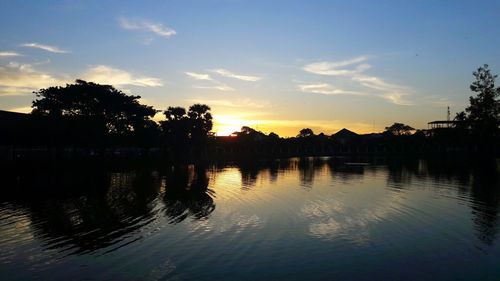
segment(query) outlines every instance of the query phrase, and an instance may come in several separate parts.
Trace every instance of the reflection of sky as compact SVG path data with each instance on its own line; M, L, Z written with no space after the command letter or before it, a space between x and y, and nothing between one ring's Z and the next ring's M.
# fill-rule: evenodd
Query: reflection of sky
M31 268L45 277L56 271L60 276L93 276L97 271L99 278L107 280L140 279L148 276L153 279L176 277L189 280L214 279L230 272L240 277L249 272L264 271L268 268L281 272L295 269L312 273L323 267L348 272L345 265L383 263L403 271L410 264L422 264L419 268L431 268L436 261L463 265L465 269L487 267L494 261L500 251L495 234L490 235L489 245L476 236L474 218L488 220L490 227L487 231L498 229L493 218L478 215L471 212L470 204L479 212L489 208L458 189L458 184L453 178L434 180L430 177L408 173L408 179L395 185L390 182L396 179L386 167L365 167L363 172L327 165L328 161L317 161L312 165L294 159L252 169L248 166L230 166L220 169L208 169L210 195L215 206L215 210L202 217L190 216L173 224L164 208L167 201L163 198L167 193L155 191L165 184L156 172L144 174L147 182L152 182L152 201L146 200L148 215L125 212L126 220L133 220L136 215L149 223L132 223L138 227L93 251L60 258L71 251L51 246L65 241L44 232L49 230L35 225L44 221L30 219L28 211L8 205L1 205L0 214L2 218L0 225L0 263L13 272L17 263ZM130 172L110 176L112 185L102 202L114 211L125 210L129 203L137 201L143 186L130 186L138 174ZM311 169L307 172L314 179L303 186L302 169ZM254 180L246 181L243 175L250 170ZM19 271L22 277L28 276L30 272ZM303 262L307 262L319 268L305 266ZM76 206L67 203L68 211ZM478 263L470 265L469 260L475 259ZM13 210L20 210L15 216L11 216ZM117 248L114 242L124 246Z
M217 211L206 221L201 223L216 231L234 230L243 226L256 228L263 233L274 231L281 232L288 230L294 232L306 226L305 230L311 237L327 241L346 240L358 245L365 245L379 238L380 233L386 228L396 227L395 235L401 235L406 225L410 228L419 228L419 223L432 224L435 219L431 217L434 211L438 217L447 216L455 220L459 220L464 211L452 201L446 199L458 197L458 190L450 183L440 183L438 189L428 187L433 183L426 178L415 178L411 181L400 183L393 188L390 182L391 176L383 167L367 167L365 174L331 171L326 164L317 164L306 172L314 178L305 188L297 183L303 181L304 171L299 169L293 159L289 169L279 169L278 180L272 178L268 169L263 169L256 173L252 186L241 187L242 178L238 168L226 168L217 175L213 187L216 194ZM275 225L284 226L276 220L291 222L284 229L276 230ZM436 198L436 194L443 196Z

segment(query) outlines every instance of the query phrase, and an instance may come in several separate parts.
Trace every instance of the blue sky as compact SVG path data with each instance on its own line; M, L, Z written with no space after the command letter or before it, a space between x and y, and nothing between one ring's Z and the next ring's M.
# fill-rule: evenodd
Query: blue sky
M285 136L295 135L302 127L310 127L316 132L332 133L344 127L360 132L380 131L394 122L403 122L418 128L425 128L428 121L446 118L446 106L450 106L452 113L463 110L471 93L467 88L472 80L472 71L487 62L496 74L500 72L499 1L249 1L227 0L185 1L15 1L3 0L0 6L0 109L27 111L34 97L31 91L54 85L63 85L79 78L112 85L129 93L141 95L144 102L160 109L175 105L188 106L198 101L210 105L215 116L215 130L220 134L226 134L244 125L252 126L268 133L272 131Z

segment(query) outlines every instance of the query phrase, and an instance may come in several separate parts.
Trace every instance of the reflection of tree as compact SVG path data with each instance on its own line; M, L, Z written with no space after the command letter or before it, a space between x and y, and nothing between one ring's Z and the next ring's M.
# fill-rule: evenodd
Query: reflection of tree
M413 175L418 171L418 163L417 159L388 159L387 163L388 173L388 177L387 181L389 186L397 188L403 188L411 184Z
M239 168L241 175L242 183L242 187L245 188L250 188L254 186L255 186L259 173L265 168L265 166L263 162L251 163L245 162L241 162L243 163L239 163Z
M74 166L70 168L61 168L49 170L27 171L13 175L17 180L17 184L12 189L23 190L23 194L10 194L8 200L28 208L30 212L31 223L34 235L38 236L47 243L47 247L76 254L91 252L110 246L110 251L130 242L127 238L128 234L148 224L152 215L152 202L157 196L160 185L160 180L158 174L149 170L111 172L103 167L91 167ZM44 189L44 193L38 192Z
M471 204L474 225L480 240L489 245L493 244L496 238L498 231L500 204L500 183L496 170L495 163L489 163L485 165L482 165L474 172L473 177L472 187L470 195L472 198L472 206Z
M214 192L208 188L209 184L209 180L207 176L207 171L205 167L189 165L190 166L176 166L169 170L166 175L166 184L164 198L166 215L170 218L172 223L179 223L189 217L196 219L206 219L215 209L215 204L212 198Z
M345 159L339 160L334 158L330 158L327 162L327 166L330 172L332 180L339 179L343 182L348 182L357 179L361 178L364 173L364 166L346 165L345 163Z
M389 169L388 181L390 185L400 188L409 188L411 185L412 177L417 177L425 179L430 178L435 182L446 182L456 187L458 194L471 199L472 220L479 239L487 244L491 244L495 241L498 231L500 204L500 184L496 164L494 159L483 159L481 158L469 159L462 157L459 159L433 158L425 160L409 159L403 160L401 159L388 161L388 171Z
M312 186L314 182L315 173L324 166L324 161L318 158L314 158L311 157L307 158L300 158L298 164L298 166L300 174L300 181L302 186L308 187L312 187Z

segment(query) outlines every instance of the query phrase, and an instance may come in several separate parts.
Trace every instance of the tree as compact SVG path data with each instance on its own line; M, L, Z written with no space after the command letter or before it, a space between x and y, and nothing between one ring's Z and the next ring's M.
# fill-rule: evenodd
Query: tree
M387 133L395 136L410 135L412 131L416 130L412 127L411 126L400 123L394 123L394 124L388 127L385 127Z
M246 126L242 126L240 130L240 135L249 135L253 134L257 132L256 130L250 127Z
M34 92L37 98L32 102L32 114L48 116L59 118L63 116L84 117L94 120L98 120L105 125L109 133L120 134L126 133L134 131L149 130L153 126L151 118L156 114L156 110L152 106L141 105L138 100L140 96L127 95L120 91L109 85L102 85L77 79L74 84L68 84L64 87L51 87Z
M272 132L270 133L269 133L268 137L273 140L279 140L280 136L279 138L279 135L273 132Z
M187 145L188 141L190 141L196 145L202 145L209 135L213 125L209 106L202 104L195 104L190 107L188 112L186 112L185 108L179 107L170 107L163 112L166 117L166 121L160 121L162 130L166 136L168 141L175 146Z
M470 103L470 106L466 108L467 115L466 119L471 125L475 132L479 132L482 134L494 134L498 132L498 125L500 121L500 102L498 99L500 95L500 87L495 88L495 81L497 75L491 74L489 66L485 64L472 73L475 79L470 86L471 91L478 93L476 97L471 96L469 99Z
M197 143L204 142L207 138L213 126L212 117L209 106L204 104L195 104L190 106L187 114L189 118L191 128L190 133L191 138Z
M461 131L465 131L467 128L467 114L463 111L456 113L454 120L455 121L454 128L459 130Z
M301 129L297 137L307 137L314 136L313 130L309 128L303 128L305 129Z
M174 146L178 146L182 144L186 144L189 137L190 131L189 118L187 117L185 108L179 107L168 107L168 109L163 112L166 117L166 120L160 122L161 127L163 132L167 138L167 141Z

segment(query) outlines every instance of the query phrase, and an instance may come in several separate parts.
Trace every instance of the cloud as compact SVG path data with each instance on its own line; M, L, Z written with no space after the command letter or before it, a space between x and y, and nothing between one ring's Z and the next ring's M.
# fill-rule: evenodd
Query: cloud
M68 53L68 51L60 49L59 47L46 45L41 44L37 43L23 43L25 44L21 44L21 46L25 47L41 49L46 51L54 53L58 53L62 54L64 53Z
M396 84L390 83L379 77L367 75L363 72L371 68L371 64L363 63L370 58L367 56L361 56L352 59L336 62L331 62L325 61L308 64L303 67L304 71L315 74L325 76L333 76L353 82L359 87L360 86L375 93L378 96L385 99L390 102L399 105L412 105L413 103L405 98L411 95L412 89ZM331 95L342 94L362 94L361 91L353 91L333 88L327 83L315 84L298 85L298 89L303 92L308 92Z
M201 85L194 86L194 88L201 89L212 89L222 91L234 91L234 88L231 87L223 83L212 78L209 74L201 73L189 72L185 72L186 75L191 78L196 80L207 81L211 82L212 85L207 86L205 85L199 86Z
M166 27L159 23L155 23L144 20L138 19L128 19L121 17L120 20L121 27L127 30L136 30L150 32L162 37L168 38L176 34L176 31L168 27Z
M413 102L406 99L405 97L409 95L410 94L394 92L392 93L386 93L381 95L381 97L397 105L411 105L415 104Z
M0 65L0 96L8 96L27 95L37 90L54 86L61 86L70 83L74 80L64 76L55 76L46 72L38 70L31 64L23 64L12 62L5 65ZM102 65L98 65L90 68L85 72L77 77L97 83L108 84L115 86L120 86L129 85L145 87L155 87L162 86L162 81L157 78L142 76L135 76L126 71Z
M22 56L22 55L16 52L8 51L2 51L4 52L0 52L0 57L11 57Z
M320 83L316 84L300 84L297 86L300 91L303 92L313 93L327 95L364 95L363 93L352 91L345 90L333 87L332 85L325 83Z
M56 77L48 73L37 70L31 64L21 64L14 62L12 62L6 65L0 65L0 95L4 96L7 95L21 95L30 94L32 91L53 86L63 85L69 82L69 79Z
M372 76L361 75L357 75L352 77L353 80L359 82L363 86L381 92L379 96L395 104L400 105L413 105L413 103L405 98L410 95L411 89L400 85L389 83L378 77Z
M222 91L234 91L235 89L227 85L223 84L217 84L219 85L207 86L193 86L194 88L199 89L212 89Z
M194 80L199 80L214 81L212 77L208 74L199 73L191 72L185 72L185 74L191 78L196 79Z
M232 78L236 79L250 82L254 82L258 81L262 79L261 77L245 75L237 74L233 73L228 70L224 69L216 69L212 71L224 77Z
M429 95L431 96L426 96L422 98L422 99L425 104L429 104L433 106L443 107L448 106L453 106L458 105L453 101L451 100L447 97L436 95ZM464 105L460 105L460 107L465 107L467 106L465 103Z
M158 87L163 85L161 79L152 77L140 76L136 76L124 70L110 67L103 65L98 65L90 68L82 75L82 79L83 79L97 83L107 84L115 86L131 85L135 86L148 87Z
M253 108L260 109L264 108L269 107L269 103L265 102L260 103L251 101L250 99L246 98L237 102L234 102L230 100L224 99L214 99L192 98L194 99L189 99L185 100L191 103L199 103L206 104L212 106L219 106L235 108Z
M340 69L338 68L348 66L362 62L367 60L369 58L366 56L361 56L352 59L343 61L335 62L328 62L326 61L309 64L303 67L303 71L304 70L311 73L322 75L334 76L351 75L364 71L370 67L368 64L362 64L356 68L352 69Z

